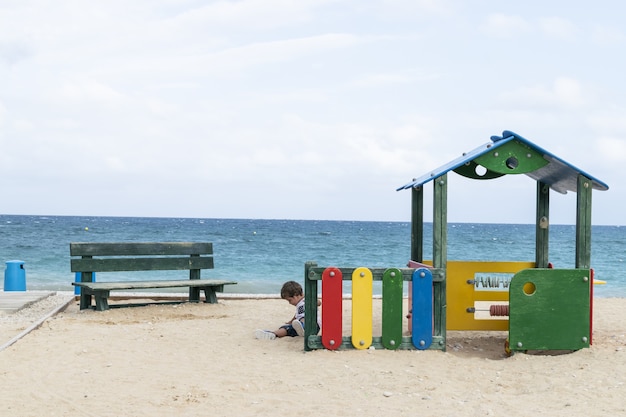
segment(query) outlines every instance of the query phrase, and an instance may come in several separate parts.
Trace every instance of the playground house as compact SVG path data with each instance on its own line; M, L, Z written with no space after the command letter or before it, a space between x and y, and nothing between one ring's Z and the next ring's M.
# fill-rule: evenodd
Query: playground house
M312 262L305 264L306 311L317 311L318 281L322 281L322 335L318 336L305 331L305 350L324 348L333 350L342 348L431 349L446 350L446 330L508 330L507 351L550 350L576 350L590 346L592 339L593 271L591 267L591 214L592 190L609 190L606 184L513 132L504 131L502 136L492 136L491 141L432 171L396 189L411 190L411 251L408 266L385 268L321 267ZM524 174L536 182L536 225L535 260L498 262L447 260L447 175L450 170L470 179L483 180L494 179L505 175ZM554 269L549 262L550 189L562 194L572 191L577 194L576 204L575 265L573 269ZM432 260L423 260L424 232L424 187L430 182L433 188ZM342 280L352 280L352 305L351 336L343 336L342 311ZM372 280L382 280L382 332L374 337L372 311ZM409 322L410 336L403 336L404 304L404 281L408 287L410 318ZM306 314L306 330L315 328L315 314Z

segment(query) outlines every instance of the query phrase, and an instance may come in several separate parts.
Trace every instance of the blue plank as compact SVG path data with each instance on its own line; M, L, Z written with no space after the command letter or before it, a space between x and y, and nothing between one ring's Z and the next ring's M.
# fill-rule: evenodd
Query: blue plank
M420 350L428 349L432 343L433 323L433 280L431 271L426 268L420 268L415 270L412 276L412 342L415 347Z

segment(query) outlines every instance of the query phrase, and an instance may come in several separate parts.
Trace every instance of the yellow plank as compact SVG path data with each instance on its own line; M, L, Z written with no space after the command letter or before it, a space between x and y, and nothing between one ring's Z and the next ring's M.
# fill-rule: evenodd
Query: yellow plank
M358 349L368 349L372 342L373 313L372 310L373 286L373 274L368 268L360 267L355 269L352 275L352 335L351 340L354 347Z

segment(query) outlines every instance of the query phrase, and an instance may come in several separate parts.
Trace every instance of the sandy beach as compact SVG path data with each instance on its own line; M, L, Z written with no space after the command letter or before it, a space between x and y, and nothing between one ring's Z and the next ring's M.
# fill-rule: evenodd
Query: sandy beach
M626 325L622 319L626 314L626 299L595 299L593 346L576 352L556 355L517 353L508 358L504 352L505 332L448 332L447 351L303 351L303 338L287 338L271 341L256 340L253 335L255 328L274 328L293 314L293 307L280 299L220 299L219 304L174 304L112 309L105 312L79 311L77 301L47 320L38 328L0 352L0 374L3 382L0 415L33 416L232 416L272 415L395 416L459 416L500 415L517 416L540 415L560 416L623 415L626 411ZM0 334L3 342L17 334L26 324L9 325L5 319Z

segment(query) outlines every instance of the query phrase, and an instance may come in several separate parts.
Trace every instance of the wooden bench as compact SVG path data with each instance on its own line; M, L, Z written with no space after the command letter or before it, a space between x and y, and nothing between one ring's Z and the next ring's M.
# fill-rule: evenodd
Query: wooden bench
M201 269L212 269L214 265L212 254L212 243L189 242L112 242L110 243L70 243L70 255L78 258L71 258L71 272L81 273L81 280L72 284L81 288L80 297L80 309L92 308L92 297L95 298L95 309L99 311L107 310L110 291L118 290L189 287L189 302L199 302L201 289L205 294L205 303L217 303L217 292L222 292L224 285L237 284L233 281L200 279ZM93 282L93 272L139 271L162 271L164 270L189 270L189 279L179 280L163 280L107 282Z

